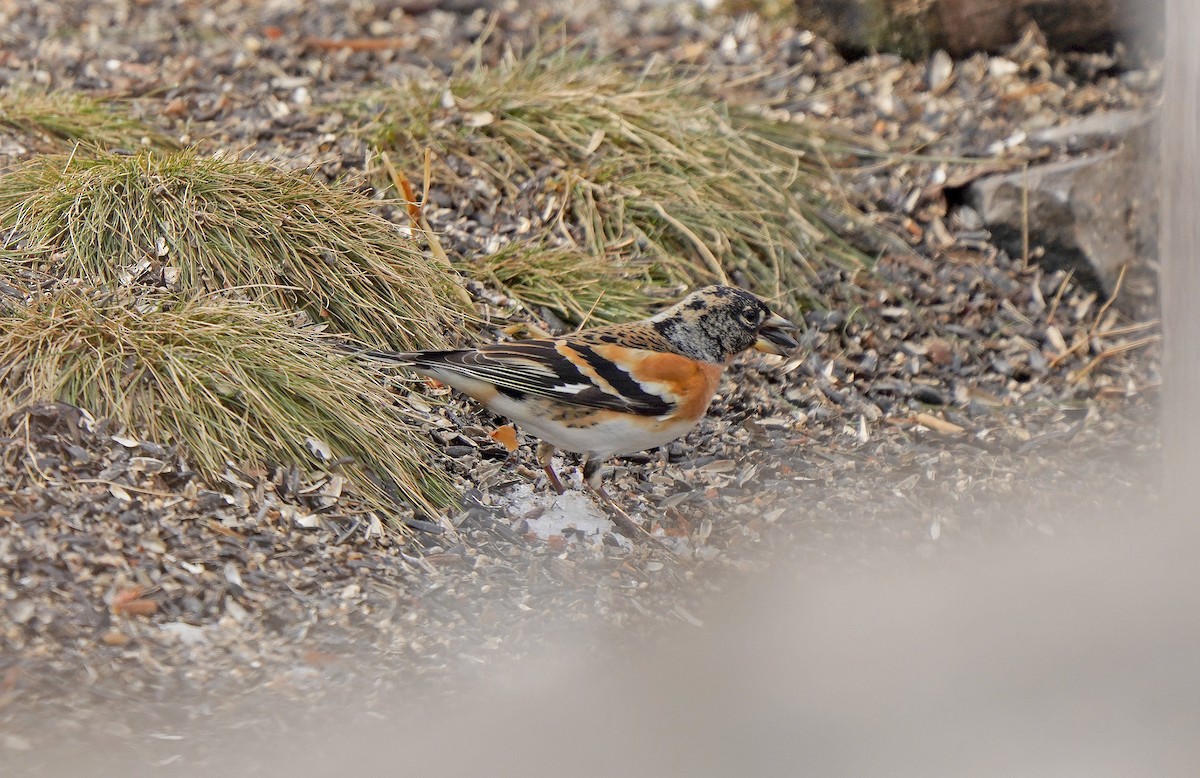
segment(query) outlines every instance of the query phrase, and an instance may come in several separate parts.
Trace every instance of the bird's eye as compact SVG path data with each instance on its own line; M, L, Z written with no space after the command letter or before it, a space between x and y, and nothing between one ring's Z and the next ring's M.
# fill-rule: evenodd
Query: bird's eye
M741 313L741 318L744 323L751 327L756 327L762 322L762 312L757 309L746 309Z

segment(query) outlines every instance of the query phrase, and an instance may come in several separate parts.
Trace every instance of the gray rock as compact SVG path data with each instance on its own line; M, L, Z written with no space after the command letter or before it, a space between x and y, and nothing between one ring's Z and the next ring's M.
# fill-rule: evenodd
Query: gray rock
M1052 136L1067 142L1085 137L1118 137L1130 127L1135 128L1113 149L1093 152L1083 157L1034 166L1026 170L982 178L971 184L967 200L991 232L994 242L1013 256L1022 256L1026 211L1030 256L1047 269L1070 269L1077 280L1104 295L1111 293L1124 265L1132 271L1129 282L1153 270L1157 254L1157 224L1156 155L1150 152L1153 125L1131 122L1127 115L1114 118L1107 130L1097 119L1090 119L1077 129L1059 127ZM1140 293L1135 284L1124 290Z
M1147 131L1154 120L1153 114L1139 110L1115 110L1091 114L1065 124L1033 130L1029 133L1028 140L1033 145L1041 144L1076 150L1121 143L1134 134Z

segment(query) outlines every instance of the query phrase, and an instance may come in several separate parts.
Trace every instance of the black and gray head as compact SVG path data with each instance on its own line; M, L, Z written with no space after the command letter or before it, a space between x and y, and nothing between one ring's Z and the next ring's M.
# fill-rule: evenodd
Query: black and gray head
M784 331L797 329L790 321L773 313L765 303L753 294L737 288L725 286L709 286L693 292L677 304L651 318L650 323L681 353L707 362L724 363L737 354L750 348L781 355L797 347L797 342Z

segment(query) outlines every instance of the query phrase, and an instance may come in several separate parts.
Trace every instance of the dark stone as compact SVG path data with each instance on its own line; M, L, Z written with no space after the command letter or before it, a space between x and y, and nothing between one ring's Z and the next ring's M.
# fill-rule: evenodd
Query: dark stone
M1125 0L923 0L794 0L800 24L825 38L851 57L878 51L890 52L918 60L941 48L957 58L978 51L1001 52L1017 41L1030 24L1036 25L1052 48L1063 50L1111 51L1118 40L1146 55L1154 56L1161 48L1164 0L1143 0L1136 7Z
M979 179L972 184L967 198L991 232L993 242L1014 257L1022 257L1027 217L1029 255L1048 270L1071 270L1076 280L1105 297L1112 292L1123 266L1135 271L1128 280L1133 281L1143 271L1151 275L1157 256L1157 172L1149 139L1154 135L1153 124L1143 121L1113 149L1096 152L1080 158L1034 166L1021 171ZM1040 134L1043 139L1057 138L1072 142L1100 131L1098 119L1090 118L1080 132L1074 133L1069 126ZM1113 133L1126 131L1128 116L1114 117ZM1131 283L1123 291L1142 295L1146 291Z
M933 387L924 385L917 385L913 388L912 395L913 399L926 404L933 405L946 405L949 401L945 394Z

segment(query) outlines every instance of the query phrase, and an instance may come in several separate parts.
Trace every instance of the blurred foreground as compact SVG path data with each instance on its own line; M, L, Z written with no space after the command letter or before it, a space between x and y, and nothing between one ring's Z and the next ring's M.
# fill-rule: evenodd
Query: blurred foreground
M769 573L751 576L699 610L696 624L659 627L645 641L594 621L538 637L531 653L508 647L489 655L477 675L462 667L447 689L410 689L379 705L379 689L363 677L338 697L364 700L363 708L272 704L239 720L228 710L208 719L192 704L193 724L159 722L121 739L88 732L52 753L30 754L42 775L63 775L85 767L94 775L142 774L153 765L172 775L326 775L336 772L454 775L849 775L1094 776L1195 774L1194 732L1200 725L1200 670L1193 653L1200 636L1200 573L1193 560L1194 529L1168 520L1156 499L1157 483L1140 481L1149 462L1129 464L1146 510L1107 514L1095 508L1097 495L1076 495L1069 484L1037 506L1062 504L1054 516L1025 515L1027 521L1053 520L1055 538L1015 540L928 559L880 536L875 551L864 553L859 531L824 539L819 559L808 548L780 549ZM995 522L1037 507L1020 501L994 504ZM901 495L878 495L899 514L911 509ZM852 525L858 517L829 515L825 528Z

